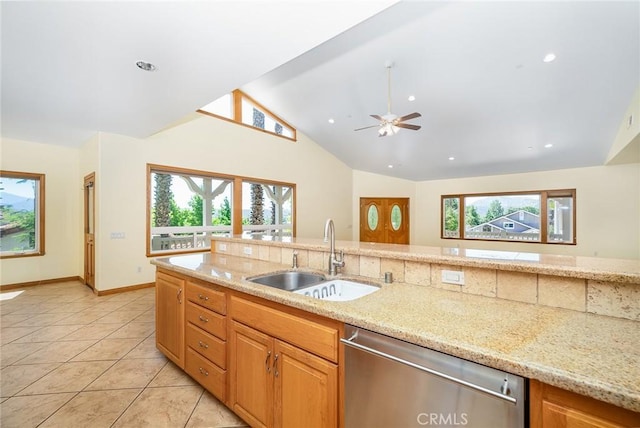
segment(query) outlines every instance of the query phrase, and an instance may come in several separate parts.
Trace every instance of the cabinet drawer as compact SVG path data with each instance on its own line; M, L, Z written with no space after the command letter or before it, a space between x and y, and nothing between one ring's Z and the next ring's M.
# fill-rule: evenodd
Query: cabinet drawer
M226 401L226 371L221 369L191 349L187 347L185 370L189 375L217 398L222 401Z
M222 369L226 369L226 342L223 341L211 335L190 323L187 323L186 338L187 345L200 354L214 363Z
M338 362L338 341L339 335L338 330L298 316L294 315L235 296L231 296L230 305L230 313L233 318L243 323L270 335L281 339L331 361Z
M188 300L192 302L205 307L215 312L222 314L226 314L226 304L225 293L196 283L188 279L187 284L186 295Z
M197 326L223 340L226 340L226 321L225 317L187 301L186 310L186 317L187 321Z

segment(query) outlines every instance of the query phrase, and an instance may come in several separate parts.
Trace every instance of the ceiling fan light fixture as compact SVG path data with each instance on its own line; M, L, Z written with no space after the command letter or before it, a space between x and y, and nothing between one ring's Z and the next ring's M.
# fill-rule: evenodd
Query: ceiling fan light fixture
M385 123L384 125L380 126L380 128L378 132L380 137L381 136L394 135L398 133L400 129L400 128L390 123Z

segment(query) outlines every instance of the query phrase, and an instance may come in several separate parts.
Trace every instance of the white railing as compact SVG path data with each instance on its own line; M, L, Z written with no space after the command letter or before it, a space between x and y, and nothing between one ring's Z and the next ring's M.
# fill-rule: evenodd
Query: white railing
M476 239L499 240L519 241L530 242L540 242L540 233L525 233L503 232L482 232L484 231L477 232L465 231L465 239Z
M151 252L157 252L174 251L194 249L206 249L210 247L212 235L231 234L231 226L184 226L180 227L155 227L151 228Z

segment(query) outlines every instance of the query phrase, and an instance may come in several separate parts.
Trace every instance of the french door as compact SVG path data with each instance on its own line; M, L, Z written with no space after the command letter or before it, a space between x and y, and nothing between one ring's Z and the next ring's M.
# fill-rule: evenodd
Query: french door
M409 244L410 240L409 203L409 198L360 198L360 241L365 242L391 243L400 244Z

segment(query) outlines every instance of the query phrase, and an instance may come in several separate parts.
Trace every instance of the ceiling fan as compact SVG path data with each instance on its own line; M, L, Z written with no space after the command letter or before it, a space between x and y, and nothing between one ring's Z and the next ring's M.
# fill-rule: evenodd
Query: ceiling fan
M393 65L390 61L385 64L387 69L388 81L388 110L387 114L382 116L378 115L369 115L378 120L380 124L360 128L353 130L356 131L378 127L378 132L380 138L388 135L394 135L402 128L413 130L419 130L422 126L404 123L405 121L416 118L421 117L421 114L416 112L400 117L392 113L391 112L391 68Z

